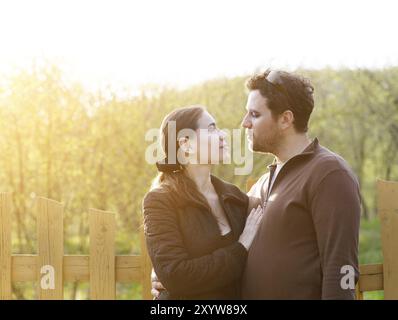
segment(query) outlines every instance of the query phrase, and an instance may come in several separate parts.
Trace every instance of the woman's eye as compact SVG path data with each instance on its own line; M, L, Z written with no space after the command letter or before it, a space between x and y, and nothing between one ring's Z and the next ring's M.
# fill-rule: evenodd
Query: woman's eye
M259 115L255 112L250 112L250 115L255 118Z

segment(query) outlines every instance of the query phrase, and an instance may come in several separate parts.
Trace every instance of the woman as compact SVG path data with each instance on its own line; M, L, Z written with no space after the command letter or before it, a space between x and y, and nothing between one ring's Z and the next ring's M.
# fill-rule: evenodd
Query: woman
M144 225L148 251L156 274L166 290L162 291L158 299L239 299L240 278L245 264L247 252L252 242L262 215L262 211L260 206L252 210L247 217L248 197L236 187L210 174L212 163L217 157L221 161L228 156L224 134L216 126L214 118L201 106L192 106L175 110L165 117L161 126L161 137L163 150L166 156L165 161L157 163L159 174L150 192L146 194L143 203Z

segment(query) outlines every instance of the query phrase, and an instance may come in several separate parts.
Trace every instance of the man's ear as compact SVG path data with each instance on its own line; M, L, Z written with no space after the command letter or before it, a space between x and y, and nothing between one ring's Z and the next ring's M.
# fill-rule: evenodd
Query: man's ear
M294 115L292 111L290 110L286 110L286 111L279 115L279 121L281 128L282 129L286 129L292 126L293 126L294 119Z

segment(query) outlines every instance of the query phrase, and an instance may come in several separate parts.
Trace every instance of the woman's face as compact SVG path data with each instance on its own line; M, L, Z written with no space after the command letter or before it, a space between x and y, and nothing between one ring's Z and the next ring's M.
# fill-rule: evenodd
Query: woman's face
M191 159L195 159L197 164L218 164L226 161L229 157L229 150L226 139L226 134L217 127L215 119L206 111L204 111L198 121L198 127L196 130L196 137L190 139L189 143L191 152Z

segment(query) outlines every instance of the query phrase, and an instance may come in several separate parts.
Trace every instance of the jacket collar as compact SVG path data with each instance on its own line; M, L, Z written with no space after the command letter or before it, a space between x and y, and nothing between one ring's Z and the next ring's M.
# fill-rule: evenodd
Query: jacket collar
M224 200L228 199L232 199L242 203L246 203L246 195L239 190L236 186L221 179L213 175L211 175L211 180L214 187L219 197Z
M317 137L315 137L311 143L300 153L294 156L285 162L285 164L290 161L294 159L300 158L304 158L308 156L313 155L319 148L319 141ZM273 161L270 165L267 166L269 170L270 169L273 167L276 167L277 163L277 161L276 156Z

